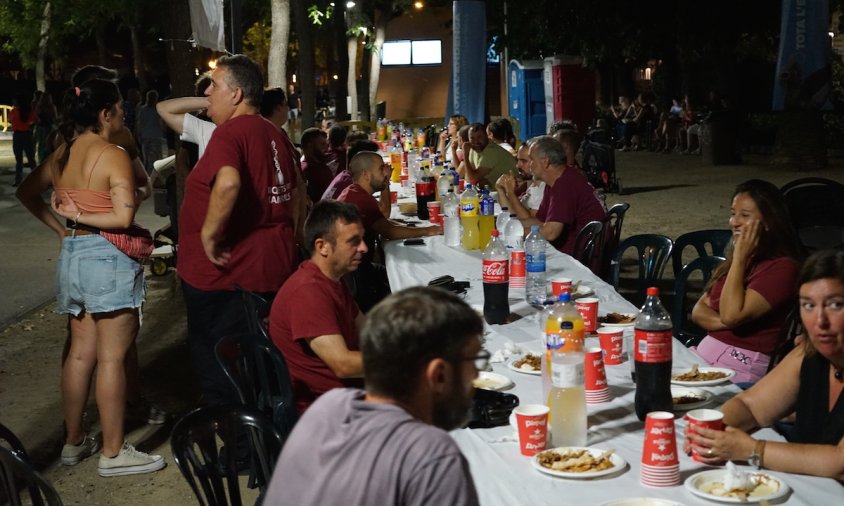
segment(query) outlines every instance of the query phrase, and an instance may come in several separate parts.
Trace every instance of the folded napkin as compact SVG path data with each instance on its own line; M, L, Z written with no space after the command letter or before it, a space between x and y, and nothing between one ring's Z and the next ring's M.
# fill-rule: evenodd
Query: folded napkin
M525 349L509 340L504 343L504 348L494 351L491 356L490 361L492 363L502 363L508 361L511 357L523 355L526 351Z

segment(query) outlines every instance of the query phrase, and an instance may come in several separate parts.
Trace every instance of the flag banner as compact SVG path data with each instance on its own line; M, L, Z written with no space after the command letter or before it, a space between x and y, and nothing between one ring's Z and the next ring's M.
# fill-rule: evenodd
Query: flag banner
M772 109L778 111L800 109L832 109L830 98L832 89L830 60L831 54L831 42L829 34L829 9L828 0L782 0L782 18L779 53L775 79Z
M224 29L224 11L223 0L189 0L190 14L192 33L195 44L204 47L221 52L226 52Z
M487 37L486 30L486 2L482 0L454 0L453 5L453 63L452 86L453 114L462 114L471 122L485 122Z

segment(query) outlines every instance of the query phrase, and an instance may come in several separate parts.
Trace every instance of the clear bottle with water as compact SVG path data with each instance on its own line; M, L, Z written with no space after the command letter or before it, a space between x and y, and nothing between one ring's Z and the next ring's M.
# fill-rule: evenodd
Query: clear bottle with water
M500 212L496 218L496 228L500 233L502 237L506 234L506 226L510 219L510 215L508 207L502 207Z
M454 188L450 187L442 204L444 220L444 237L446 245L452 247L460 246L461 240L461 225L459 215L459 199L454 192Z
M524 242L524 228L521 222L514 213L510 213L510 217L505 229L505 244L508 250L519 250L523 248Z
M546 299L546 242L540 231L539 225L533 225L530 232L526 238L524 243L526 267L526 299L529 304L536 305L542 305Z

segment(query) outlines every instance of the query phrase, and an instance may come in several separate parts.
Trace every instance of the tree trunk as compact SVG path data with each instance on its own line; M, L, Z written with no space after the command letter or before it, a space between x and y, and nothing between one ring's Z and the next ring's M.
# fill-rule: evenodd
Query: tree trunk
M51 23L51 2L47 1L44 7L42 18L36 63L35 67L36 85L37 90L46 91L45 74L45 68L46 52L49 39L49 35Z
M148 82L146 69L141 45L137 27L135 23L130 23L128 27L130 33L131 43L133 53L134 67L134 73L138 80L139 89L145 91L148 89Z
M335 10L333 26L336 57L336 73L338 76L347 76L349 72L349 66L348 53L345 42L347 38L346 35L346 24L345 19L346 13L345 2L335 2ZM340 121L349 119L346 98L348 94L347 83L341 79L332 79L332 89L335 99L335 118Z
M289 41L290 29L290 0L271 0L272 22L272 29L270 49L269 53L267 79L269 87L279 87L286 91L286 77L287 71L286 64Z
M307 13L307 8L304 0L294 0L293 4L294 20L299 46L299 84L301 92L302 107L301 116L301 123L303 130L314 125L315 107L315 84L314 80L315 68L314 48L311 23Z
M359 120L357 92L357 62L358 40L356 36L349 36L347 40L347 50L349 65L347 76L347 91L350 98L349 113L352 120Z
M376 12L374 41L370 56L369 94L369 121L378 119L376 116L376 97L379 85L381 62L380 56L383 46L385 38L386 27L390 17L389 13L383 12Z

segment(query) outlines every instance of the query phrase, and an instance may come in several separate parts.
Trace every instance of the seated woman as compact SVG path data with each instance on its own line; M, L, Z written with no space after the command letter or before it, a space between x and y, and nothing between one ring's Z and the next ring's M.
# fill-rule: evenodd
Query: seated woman
M719 266L692 312L692 320L709 333L694 350L710 365L728 368L737 372L732 379L735 383L756 382L767 372L771 354L777 349L783 324L796 295L795 282L801 250L781 194L773 184L760 180L750 180L737 186L732 201L730 223L733 232L732 249L724 263Z
M437 151L443 154L446 164L451 164L456 165L460 162L455 157L456 151L461 143L457 139L458 131L463 127L469 124L467 118L462 115L452 115L449 119L446 129L442 131L438 139Z
M704 463L714 464L729 460L747 460L756 466L778 471L844 479L844 403L841 393L844 388L844 252L830 250L818 252L810 257L799 274L800 315L806 331L801 344L791 351L775 369L757 384L728 401L722 408L727 429L723 431L695 428L697 434L686 434L685 450L693 449L700 454ZM796 424L791 442L775 442L752 438L747 432L770 425L796 410Z
M505 118L499 118L489 123L486 128L487 134L490 141L495 143L502 147L512 154L515 158L516 154L515 146L516 144L516 139L510 121Z

